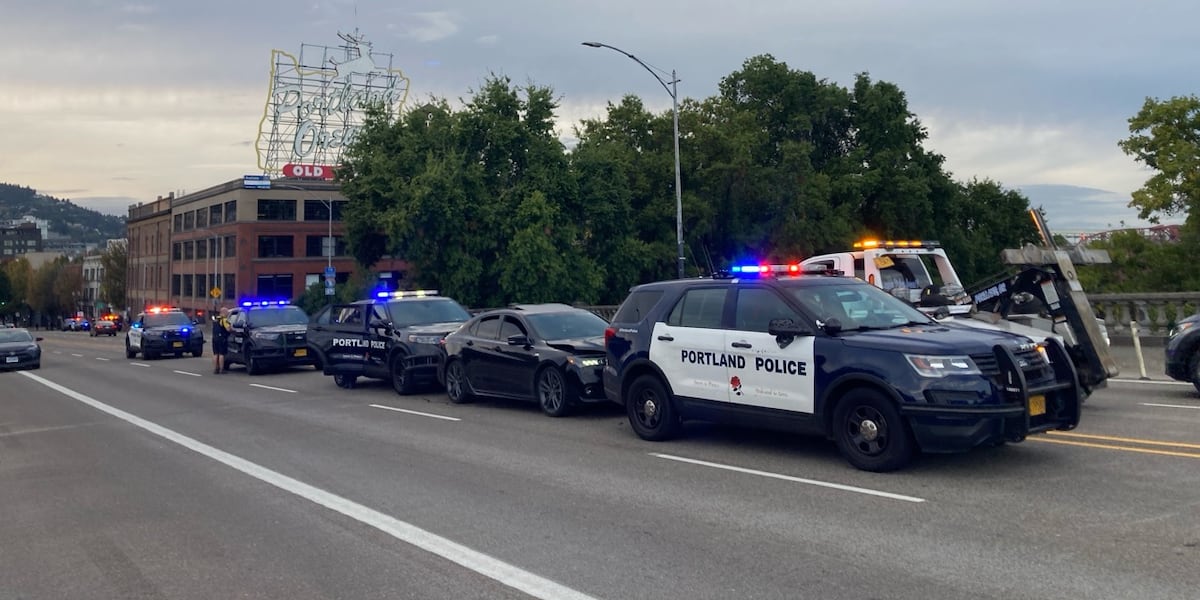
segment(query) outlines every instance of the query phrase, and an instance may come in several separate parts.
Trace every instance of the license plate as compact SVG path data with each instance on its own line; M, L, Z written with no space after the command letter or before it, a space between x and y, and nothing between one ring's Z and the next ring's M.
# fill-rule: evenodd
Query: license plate
M303 357L307 355L307 349L302 348L300 349L296 349L294 352L294 356L297 357Z
M1042 395L1034 395L1029 397L1029 416L1039 416L1045 414L1046 410L1045 401L1045 397Z
M183 342L179 341L177 341L172 343L172 347L179 348L183 346Z
M7 356L5 360L6 363L15 363L19 361L19 357L15 356Z

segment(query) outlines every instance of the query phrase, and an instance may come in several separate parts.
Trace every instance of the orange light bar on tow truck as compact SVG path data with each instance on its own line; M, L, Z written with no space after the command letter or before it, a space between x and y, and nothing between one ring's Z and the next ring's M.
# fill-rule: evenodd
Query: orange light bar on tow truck
M853 244L854 249L873 249L882 248L886 249L895 248L940 248L940 242L931 240L889 240L885 241L873 240L864 240Z

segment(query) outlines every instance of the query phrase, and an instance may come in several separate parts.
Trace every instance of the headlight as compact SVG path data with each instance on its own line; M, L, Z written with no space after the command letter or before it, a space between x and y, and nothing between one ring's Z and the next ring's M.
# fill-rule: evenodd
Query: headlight
M1195 321L1191 321L1178 324L1169 331L1169 335L1168 337L1172 338L1192 328L1196 323Z
M267 332L254 332L250 335L253 339L266 342L280 342L282 339L282 334Z
M425 344L438 344L443 337L440 335L426 335L410 334L407 338L408 343Z
M937 378L953 375L980 375L981 371L969 356L946 356L910 355L906 354L905 356L909 363L919 375L926 377Z
M605 357L588 357L584 358L576 357L569 357L568 362L585 368L603 366L605 363Z

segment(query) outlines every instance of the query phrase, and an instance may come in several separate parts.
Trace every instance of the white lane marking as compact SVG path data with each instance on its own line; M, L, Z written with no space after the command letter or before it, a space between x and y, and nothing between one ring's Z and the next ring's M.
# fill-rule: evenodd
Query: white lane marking
M1107 380L1110 382L1121 383L1140 384L1163 385L1190 386L1193 384L1187 382L1170 381L1158 380L1147 380L1125 379L1113 378Z
M1153 403L1141 403L1143 406L1173 408L1192 409L1200 410L1200 406L1182 405L1165 404Z
M852 492L915 503L924 503L926 499L865 488L796 477L763 471L710 462L701 460L659 453L650 453L651 456L681 462L770 478Z
M195 373L179 370L173 370L174 373L191 376L195 377L199 377L202 375Z
M81 358L84 356L81 354L75 353L71 353L71 356L75 357L79 357Z
M111 359L103 357L96 357L96 360L101 361L110 361Z
M595 600L590 596L413 525L334 494L203 443L155 423L103 403L90 397L23 370L21 374L71 398L230 467L249 476L382 531L405 543L412 545L537 598L575 600Z
M133 366L144 367L150 367L150 365L148 364L136 362L135 362L128 363Z
M461 419L453 417L405 409L383 405L371 404L368 406L376 408L398 412L415 415L451 421L461 421Z
M250 386L265 389L284 392L291 393L295 393L298 391L294 390L288 389L252 383Z

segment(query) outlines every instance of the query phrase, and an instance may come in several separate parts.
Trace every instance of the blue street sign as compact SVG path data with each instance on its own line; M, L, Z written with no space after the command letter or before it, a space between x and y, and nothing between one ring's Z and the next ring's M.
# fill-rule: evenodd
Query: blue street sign
M324 276L327 278L334 278L336 274L336 269L332 266L327 266L324 271Z
M271 189L271 181L269 175L244 175L243 182L243 187L247 189Z

